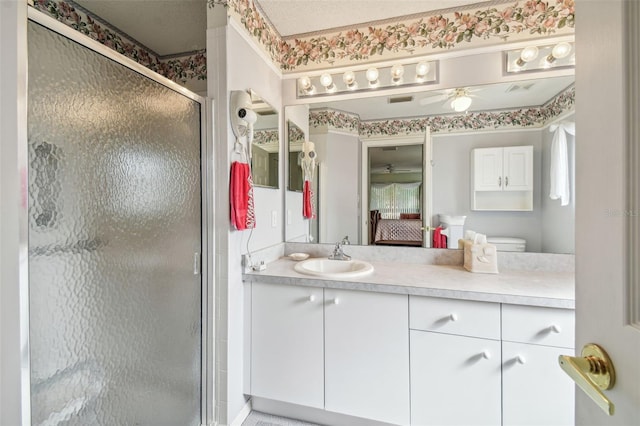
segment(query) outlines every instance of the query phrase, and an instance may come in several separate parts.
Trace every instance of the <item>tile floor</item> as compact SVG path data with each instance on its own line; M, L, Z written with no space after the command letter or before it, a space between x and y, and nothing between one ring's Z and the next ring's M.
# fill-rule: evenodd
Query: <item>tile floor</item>
M315 424L287 418L281 417L276 416L255 411L252 411L242 424L242 426L320 426Z

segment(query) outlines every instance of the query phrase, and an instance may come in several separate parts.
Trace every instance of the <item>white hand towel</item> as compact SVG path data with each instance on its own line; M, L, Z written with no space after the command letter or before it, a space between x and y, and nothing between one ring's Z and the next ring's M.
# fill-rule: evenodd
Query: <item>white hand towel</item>
M550 131L554 133L551 146L550 177L550 190L549 197L554 200L561 199L561 206L569 205L570 195L569 168L568 159L566 133L575 135L575 123L562 123L550 126Z

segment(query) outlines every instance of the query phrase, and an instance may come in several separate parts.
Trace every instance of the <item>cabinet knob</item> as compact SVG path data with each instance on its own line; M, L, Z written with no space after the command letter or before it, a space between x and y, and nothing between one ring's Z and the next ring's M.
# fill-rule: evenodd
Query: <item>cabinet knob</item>
M483 351L481 355L482 355L483 358L488 360L489 359L491 358L491 353L489 351L485 350L486 351Z
M554 333L559 333L561 332L561 328L558 326L554 324L549 327L549 330Z
M515 359L515 360L517 363L522 365L526 363L526 359L521 355L517 355Z
M312 295L309 296L308 299L309 302L314 302L316 300L316 296L312 294Z
M458 320L458 318L457 314L453 313L451 313L448 318L449 318L450 321L454 322Z
M332 300L332 304L337 305L340 303L339 297L338 299L337 297Z

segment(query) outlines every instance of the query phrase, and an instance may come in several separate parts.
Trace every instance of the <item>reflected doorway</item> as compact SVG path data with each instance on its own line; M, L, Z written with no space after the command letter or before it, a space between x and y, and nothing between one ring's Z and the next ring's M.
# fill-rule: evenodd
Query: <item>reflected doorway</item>
M427 131L424 137L406 137L363 141L363 189L363 242L369 245L419 247L430 247L430 167L424 167L430 163L430 135Z

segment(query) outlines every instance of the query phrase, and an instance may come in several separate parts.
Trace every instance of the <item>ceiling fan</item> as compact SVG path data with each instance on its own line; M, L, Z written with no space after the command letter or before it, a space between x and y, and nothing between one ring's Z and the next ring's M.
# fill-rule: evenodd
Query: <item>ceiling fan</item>
M372 173L382 173L387 174L412 172L414 170L410 169L399 169L393 164L389 163L381 167L379 167L372 169Z
M445 105L450 103L451 108L458 112L462 112L467 110L471 106L472 100L471 98L475 96L473 93L481 89L473 89L465 87L460 88L448 89L445 92L438 95L420 99L419 104L423 106L433 104L439 102L444 102Z

